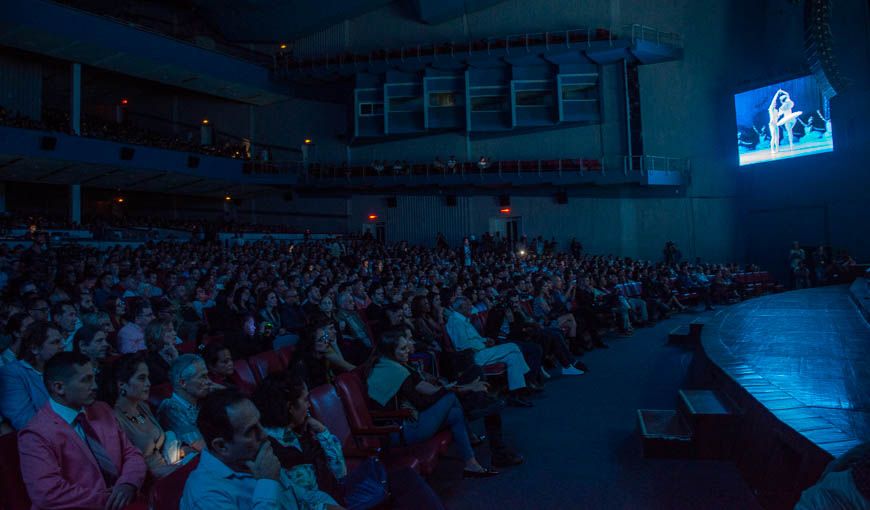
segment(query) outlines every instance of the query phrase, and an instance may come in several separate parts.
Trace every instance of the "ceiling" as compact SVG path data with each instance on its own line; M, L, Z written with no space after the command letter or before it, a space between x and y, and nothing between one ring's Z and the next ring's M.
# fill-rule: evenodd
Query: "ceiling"
M394 0L327 0L316 2L297 0L188 0L205 17L209 24L228 40L239 42L272 43L291 40L376 9L391 3Z

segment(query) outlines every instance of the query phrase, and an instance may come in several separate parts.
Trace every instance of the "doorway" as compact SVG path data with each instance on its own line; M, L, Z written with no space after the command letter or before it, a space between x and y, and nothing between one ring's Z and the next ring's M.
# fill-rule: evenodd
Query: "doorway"
M515 248L516 244L523 235L522 222L522 217L518 216L512 217L491 217L489 223L489 233L495 237L505 239L512 251Z

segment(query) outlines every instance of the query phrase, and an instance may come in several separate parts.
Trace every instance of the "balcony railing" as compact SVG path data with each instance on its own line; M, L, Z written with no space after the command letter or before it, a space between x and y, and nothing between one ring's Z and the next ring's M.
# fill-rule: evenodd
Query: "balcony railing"
M632 41L636 41L640 40L675 47L683 47L683 42L682 35L672 32L665 32L645 25L637 24L632 24L623 26L624 32L630 35Z
M361 64L366 65L380 61L388 63L404 63L412 60L450 58L480 52L491 54L496 51L508 53L528 52L534 47L545 47L547 51L560 47L570 48L584 45L589 46L592 42L603 41L611 44L619 37L612 28L602 28L581 27L573 29L558 31L516 34L466 42L453 42L422 44L401 47L397 49L378 49L365 54L344 53L340 54L326 54L295 59L291 56L275 56L278 67L288 67L292 69L309 69Z
M405 179L418 177L422 180L489 176L505 178L516 176L564 176L571 175L590 176L622 173L626 176L635 175L641 176L650 171L662 171L678 173L685 176L690 171L689 160L685 158L646 155L642 156L610 155L597 158L542 159L538 160L508 160L492 161L482 166L479 162L458 162L452 170L445 162L437 163L416 163L404 165L399 169L388 163L378 170L375 165L356 165L312 163L305 169L299 168L301 178L311 182L324 181L335 181L355 179Z
M649 171L657 171L678 172L684 175L688 174L690 170L690 163L688 158L671 157L647 155L637 155L633 156L623 156L623 169L625 173L636 172L643 174Z

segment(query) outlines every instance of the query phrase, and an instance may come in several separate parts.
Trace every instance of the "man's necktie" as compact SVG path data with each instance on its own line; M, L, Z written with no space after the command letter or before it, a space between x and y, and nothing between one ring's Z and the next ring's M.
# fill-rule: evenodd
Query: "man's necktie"
M118 477L118 470L114 463L97 437L96 433L89 422L84 413L81 413L75 418L74 425L81 426L84 433L84 441L95 458L99 466L101 472L108 487L113 487Z

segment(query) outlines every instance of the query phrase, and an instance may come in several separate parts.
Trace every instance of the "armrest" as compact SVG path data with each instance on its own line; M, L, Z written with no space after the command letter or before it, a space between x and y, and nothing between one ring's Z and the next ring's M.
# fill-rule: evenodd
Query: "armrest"
M362 429L360 428L353 428L351 432L356 436L387 436L392 433L400 433L403 428L399 425L386 425L382 426L375 426Z
M380 457L384 451L380 448L365 448L351 445L351 446L342 446L343 453L345 457L359 458Z
M384 410L370 411L371 417L375 420L395 420L408 419L412 418L412 412L408 409L400 409L396 410Z

